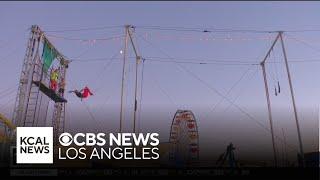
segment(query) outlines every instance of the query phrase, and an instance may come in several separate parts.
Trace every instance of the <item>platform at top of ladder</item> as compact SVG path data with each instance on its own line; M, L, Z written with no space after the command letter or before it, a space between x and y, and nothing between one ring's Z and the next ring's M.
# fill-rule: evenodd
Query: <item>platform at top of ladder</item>
M49 88L41 82L39 81L33 81L34 84L39 87L40 91L47 95L47 96L55 102L65 103L68 101L63 97L62 97L59 95L53 90Z

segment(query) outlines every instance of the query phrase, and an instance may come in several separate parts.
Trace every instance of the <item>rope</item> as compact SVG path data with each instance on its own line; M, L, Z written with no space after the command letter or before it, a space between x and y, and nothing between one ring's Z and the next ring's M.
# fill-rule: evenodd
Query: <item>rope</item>
M241 29L225 29L207 28L196 28L178 27L171 27L153 26L136 26L136 27L141 29L156 30L172 31L183 32L191 32L210 33L222 32L227 33L264 33L276 33L279 31L273 31L259 30Z
M157 80L150 71L150 73L148 77L152 77L153 81L151 81L157 88L158 86L157 90L158 88L162 94L166 96L171 103L173 105L177 107L177 103L175 103L175 102L166 91L165 89L160 86Z
M275 75L278 82L279 80L278 66L277 63L273 63L274 65L275 71ZM277 61L276 60L276 57L274 49L272 52L273 62Z
M224 28L215 28L209 27L205 28L201 27L181 27L175 26L177 27L163 26L153 26L140 25L136 26L133 26L133 28L146 29L160 30L175 31L182 32L180 31L201 32L206 33L217 32L221 32L242 33L276 33L280 31L293 33L312 32L320 32L320 29L310 29L282 30L270 30L250 29L244 29ZM67 32L86 31L91 31L100 30L111 29L122 28L125 26L121 25L117 25L113 26L110 26L92 27L69 29L68 29L47 30L43 32Z
M84 101L80 101L85 105L87 111L92 119L92 120L96 121L96 120L91 111L89 108L89 107Z
M238 105L232 102L232 101L217 90L201 79L189 70L185 69L187 71L196 79L198 80L208 88L217 94L222 97L226 100L233 106L237 108L237 109L248 117L255 122L261 127L265 130L270 133L270 129L267 127L262 123L255 118L245 110ZM274 136L279 140L283 142L283 139L276 135ZM289 146L293 148L293 147L294 146ZM295 148L296 150L296 147L294 147ZM181 68L181 65L180 66Z
M0 110L3 111L4 111L4 110L9 103L13 101L16 97L14 96L12 97L9 99L8 98L8 102L7 100L4 104L1 105L2 108Z
M142 67L141 78L140 89L140 93L139 108L139 114L138 129L139 133L141 130L141 120L142 106L143 92L144 76L144 63L145 59L142 59Z
M91 50L92 46L89 46L87 49L75 57L73 58L68 58L71 59L76 59L86 54ZM70 60L71 62L73 61L71 60Z
M211 59L197 58L170 58L172 60L181 60L183 62L190 62L205 63L209 63L213 62L220 63L234 63L238 64L241 63L245 63L249 64L256 63L249 60L247 59L252 59L250 58L241 58L246 60L241 60L240 62L239 58L232 59L228 58L224 60ZM158 59L163 60L161 59L167 60L168 58L169 57L143 57L150 60L156 60ZM258 62L259 59L254 59L252 60Z
M8 96L13 94L17 92L16 91L12 91L14 90L10 91L1 95L0 99L2 99L8 97Z
M295 40L295 41L300 43L311 49L312 49L318 53L320 53L320 49L316 48L305 41L303 40L301 40L291 35L286 34L286 36L290 37L291 39Z
M270 133L270 129L263 124L259 121L257 120L250 114L238 105L233 103L230 99L225 96L213 87L211 86L196 75L192 72L190 71L180 64L176 64L181 68L184 69L189 74L203 84L209 89L213 91L215 93L222 97L226 100L233 106L237 108L240 112L244 114L251 120L255 122L262 128L267 132ZM156 48L170 59L172 59L168 54L161 50L162 49ZM146 40L142 37L141 37L144 41L148 43L149 45L154 47L152 43ZM275 137L283 142L283 141L279 136L275 135ZM296 148L290 145L290 147L295 148L296 150ZM175 64L177 63L172 62Z
M241 89L234 99L232 101L234 104L238 98L239 98L241 94L245 92L243 89L245 88ZM257 77L255 76L259 70L257 67L256 71L253 72L252 75L248 80L250 80L254 77ZM229 104L229 106L225 108L222 112L224 112L228 110L232 105L233 104Z
M102 38L88 39L75 38L67 37L60 36L47 34L47 35L45 36L50 37L66 40L75 41L90 42L94 42L94 43L98 41L105 41L114 39L118 39L124 37L124 35L119 35L111 37Z
M107 67L111 67L113 60L115 60L119 54L119 51L118 51L113 55L112 55L109 62L105 64L105 65L98 75L97 78L96 82L95 83L99 82L97 81L100 80L101 80L103 73L104 72L109 68ZM103 84L102 82L99 87L96 88L96 92L100 90L102 88Z
M117 28L123 28L123 26L104 26L102 27L85 28L71 29L53 30L47 30L43 32L68 32L81 31L85 31L100 30L108 29Z
M249 119L253 120L255 122L261 127L268 132L270 132L270 129L264 125L264 124L259 121L246 111L238 105L234 103L228 98L221 93L219 91L212 87L207 83L201 79L189 70L185 69L187 71L195 78L201 82L207 87L217 94L222 97L226 100L233 106L237 108L238 110L244 114L249 117ZM283 141L281 138L276 135L275 136L278 140ZM291 144L290 146L292 147Z
M231 87L227 92L226 95L227 97L231 92L241 81L246 75L250 70L251 68L250 66L240 77ZM222 97L221 100L213 107L209 113L213 112L224 100Z
M233 63L222 63L206 62L200 62L184 61L175 61L174 59L166 60L159 60L144 58L149 61L165 62L172 62L182 64L194 64L207 65L211 64L216 65L228 65L235 66L236 65L241 66L254 65L258 65L260 64L248 63L237 63L239 64Z
M186 31L193 32L212 33L219 32L238 33L278 33L279 31L286 32L294 33L301 32L320 32L320 29L307 29L287 30L269 30L249 29L243 29L223 28L214 28L192 27L175 27L157 26L134 26L141 29L166 30L167 31L179 31L177 32Z
M3 94L7 93L9 91L13 91L11 90L15 89L18 84L15 85L3 90L3 91L0 92L0 96Z
M170 64L171 60L173 60L177 63L185 64L200 64L204 65L209 64L225 65L223 64L230 65L259 65L258 59L255 59L253 63L253 61L237 61L229 60L225 61L221 60L215 60L195 58L191 59L185 58L170 58L172 59L165 57L145 57L143 58L147 60L150 62L154 61L163 62L169 62ZM104 61L108 61L113 60L108 57L99 57L101 58L81 59L71 59L72 62L85 62ZM315 63L320 62L320 59L316 58L317 59L312 59L310 58L309 60L297 58L290 58L291 60L289 61L287 62L292 63ZM280 61L273 60L275 61L267 61L264 63L268 64L283 63L283 62L279 60ZM129 59L134 59L137 57L126 57ZM122 60L122 58L113 58L118 60ZM294 60L292 60L292 59L296 59Z

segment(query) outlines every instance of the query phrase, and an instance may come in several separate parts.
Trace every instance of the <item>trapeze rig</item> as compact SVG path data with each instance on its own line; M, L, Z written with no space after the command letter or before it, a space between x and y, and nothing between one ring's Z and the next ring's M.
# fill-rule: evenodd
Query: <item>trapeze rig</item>
M64 91L57 91L49 88L50 78L50 69L52 69L52 62L57 61L58 63L58 79L57 83L59 88L65 89L65 84L61 87L59 87L61 83L65 83L67 69L70 61L65 58L47 38L42 30L36 25L32 25L31 31L27 46L20 77L18 90L16 98L12 120L17 127L29 127L46 126L47 115L49 108L49 101L54 101L53 113L50 126L52 126L54 131L54 138L55 140L58 134L64 131L65 127L65 110L67 101L64 97ZM11 136L15 133L9 132Z

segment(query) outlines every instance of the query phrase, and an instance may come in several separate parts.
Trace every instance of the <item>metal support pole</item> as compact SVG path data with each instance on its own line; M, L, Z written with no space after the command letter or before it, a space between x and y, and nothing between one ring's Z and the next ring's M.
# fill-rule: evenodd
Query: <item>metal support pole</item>
M133 133L136 133L136 122L137 106L137 97L138 89L137 91L138 81L138 66L139 62L141 59L141 58L138 53L134 43L133 40L132 35L130 30L130 28L128 32L130 39L134 52L136 56L136 60L135 73L135 90L134 105L134 109L133 126Z
M136 122L137 106L137 89L138 73L138 64L140 60L140 59L139 55L136 59L135 76L135 98L134 96L135 101L134 104L135 102L134 107L134 118L133 133L136 133Z
M288 62L285 48L283 38L282 36L283 32L279 32L280 36L281 44L284 58L286 67L286 69L288 77L289 84L291 95L292 101L294 112L295 119L297 128L298 137L300 150L300 154L302 159L302 166L304 166L304 154L302 141L300 129L298 118L296 106L295 101L293 89L291 78Z
M272 141L274 157L274 164L276 168L277 166L277 156L275 143L274 138L273 123L271 109L270 97L269 93L267 80L265 67L265 63L270 54L279 38L280 38L280 34L279 32L272 44L270 48L265 56L263 60L260 64L262 68L264 80L266 96L267 100L268 110L268 114L270 125L271 133L272 137Z
M138 129L138 133L140 132L141 128L141 113L142 107L143 91L143 87L144 77L144 73L145 59L144 58L140 59L142 60L141 75L140 90L140 94L139 99L140 97L139 110L139 118Z
M268 58L276 43L280 37L280 33L279 32L273 43L268 51L266 55L261 63L262 64L264 64L267 59Z
M125 74L125 70L127 51L129 29L130 25L126 25L125 28L125 42L123 61L122 79L121 92L121 97L120 118L120 126L119 131L121 134L122 130L123 113L123 109L124 93L124 86Z
M268 109L268 113L270 125L272 138L273 151L274 155L274 164L276 168L277 166L277 156L275 144L274 137L273 123L272 119L271 106L269 94L267 79L266 75L265 66L264 62L262 63L261 63L263 75L264 79L265 89L267 101Z

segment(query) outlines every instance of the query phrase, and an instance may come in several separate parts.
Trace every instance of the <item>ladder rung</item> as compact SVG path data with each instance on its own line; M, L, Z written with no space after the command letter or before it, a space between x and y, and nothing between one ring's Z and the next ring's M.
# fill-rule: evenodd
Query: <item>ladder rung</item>
M31 89L37 89L38 91L39 87L35 85L34 85L32 85Z
M36 99L37 97L36 95L35 97L35 93L31 94L34 95L30 97L29 99Z
M28 123L32 123L34 121L29 119L27 120L26 118L25 122ZM29 121L28 122L28 120L29 120Z
M37 98L33 97L31 97L31 100L30 98L28 103L31 104L36 104L37 100Z
M37 102L37 98L35 97L30 97L29 99L29 103L33 103L32 102L36 103Z

